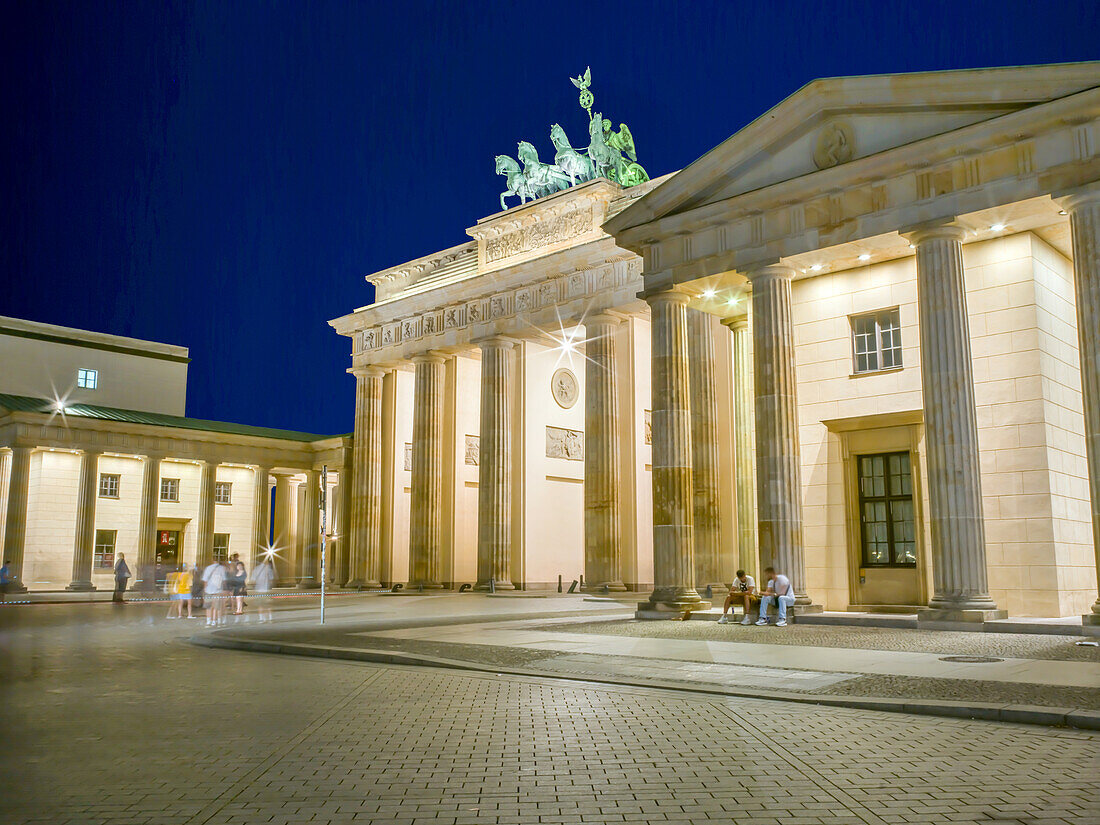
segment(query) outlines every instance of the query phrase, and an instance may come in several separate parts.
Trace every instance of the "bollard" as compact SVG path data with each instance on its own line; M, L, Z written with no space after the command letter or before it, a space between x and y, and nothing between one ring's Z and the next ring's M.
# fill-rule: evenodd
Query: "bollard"
M706 598L709 600L713 598L713 590L712 585L708 584L706 588Z
M609 594L610 590L609 591L609 587L606 583L605 585L603 585L601 589L601 593L605 594Z
M491 577L489 580L489 594L495 594L495 579Z
M577 580L573 580L567 592L570 594L574 593L576 589L578 584Z
M423 593L424 589L424 585L423 581L421 581L418 587L418 591L419 593Z
M583 590L585 586L584 580L584 576L582 573L579 578L579 586L581 590Z
M559 574L558 579L558 584L557 591L559 594L563 592L563 581L562 576L563 575Z

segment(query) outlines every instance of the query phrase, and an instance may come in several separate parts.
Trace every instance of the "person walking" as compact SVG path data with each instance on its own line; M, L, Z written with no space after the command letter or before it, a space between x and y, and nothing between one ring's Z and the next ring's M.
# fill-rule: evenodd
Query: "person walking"
M193 613L194 609L202 610L204 606L203 602L204 598L204 583L197 561L192 570L190 582L190 588L187 601L188 613L188 618L196 618Z
M226 596L225 592L227 572L225 563L214 561L205 568L202 575L204 586L204 600L207 604L207 626L214 626L224 621L224 604Z
M235 563L230 563L230 574L227 580L234 608L234 615L238 616L243 614L244 600L246 593L246 588L247 576L244 564L237 560Z
M167 619L183 619L183 605L185 600L189 600L191 586L192 574L186 563L182 563L180 570L169 574L166 583L166 591L169 595L170 605L167 615Z
M273 616L269 594L275 582L275 569L271 559L267 557L255 572L253 587L259 599L259 622L267 622L272 620Z
M115 589L113 595L112 601L118 603L124 603L123 595L126 589L128 580L131 576L130 570L125 560L124 554L120 553L114 568L115 580Z

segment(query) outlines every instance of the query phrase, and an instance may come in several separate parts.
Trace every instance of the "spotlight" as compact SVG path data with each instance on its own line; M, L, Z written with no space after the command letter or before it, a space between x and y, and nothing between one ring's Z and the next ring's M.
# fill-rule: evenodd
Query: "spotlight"
M871 256L865 253L858 256L858 260L862 261L866 261L870 260Z
M823 269L823 265L819 264L815 264L811 266L811 270L815 272L820 271Z
M736 305L738 302L738 298L736 297L732 297L727 300L727 305L732 306Z
M713 288L707 288L703 293L703 298L712 298L715 296L716 292Z
M1002 231L1006 228L1005 224L1001 223L997 223L990 226L990 230L996 232Z

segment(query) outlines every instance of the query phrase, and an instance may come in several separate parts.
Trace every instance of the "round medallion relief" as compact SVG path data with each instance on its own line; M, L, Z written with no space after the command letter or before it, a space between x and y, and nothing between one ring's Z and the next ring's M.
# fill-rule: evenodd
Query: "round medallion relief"
M566 368L559 368L553 374L551 380L551 391L555 400L561 407L566 409L570 408L576 403L579 393L579 386L578 379L572 371Z
M843 121L832 121L822 128L818 134L813 156L816 167L823 169L849 162L853 158L855 150L855 140L853 131L849 124Z

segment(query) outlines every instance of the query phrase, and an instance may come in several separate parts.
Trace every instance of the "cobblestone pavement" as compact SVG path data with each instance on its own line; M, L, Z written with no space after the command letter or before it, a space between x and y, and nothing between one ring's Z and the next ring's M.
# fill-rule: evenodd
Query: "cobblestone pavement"
M659 690L261 655L192 647L181 642L197 623L161 621L161 607L59 606L0 614L0 701L5 747L0 753L0 821L6 823L204 823L500 823L711 822L804 825L815 823L1094 823L1100 820L1100 735L1085 732L677 694Z

